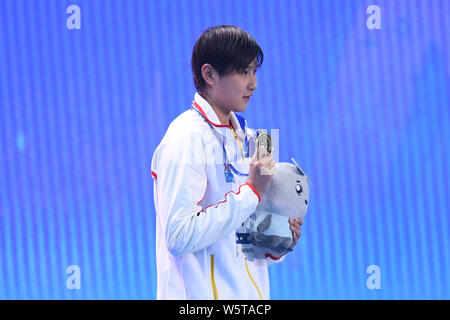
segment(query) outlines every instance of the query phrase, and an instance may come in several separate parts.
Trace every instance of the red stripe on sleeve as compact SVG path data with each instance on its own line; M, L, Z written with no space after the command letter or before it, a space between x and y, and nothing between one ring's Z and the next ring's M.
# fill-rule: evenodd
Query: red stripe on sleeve
M282 257L278 257L278 258L271 255L272 254L267 253L266 252L265 257L267 257L273 260L278 260Z
M244 184L248 185L257 196L259 200L260 203L261 199L261 198L259 194L256 190L251 184L247 182L247 183Z
M219 201L215 206L215 208L217 208L219 204L225 203L227 200L227 195L231 193L235 193L237 195L240 193L241 189L242 186L247 185L250 187L257 196L260 201L260 197L258 193L249 183L246 183L241 185L240 184L238 192L236 193L233 191L232 190L225 194L224 200ZM201 212L206 212L206 210L210 207L214 206L215 205L210 205L208 206L197 213L197 216L199 216ZM203 199L197 204L198 205Z

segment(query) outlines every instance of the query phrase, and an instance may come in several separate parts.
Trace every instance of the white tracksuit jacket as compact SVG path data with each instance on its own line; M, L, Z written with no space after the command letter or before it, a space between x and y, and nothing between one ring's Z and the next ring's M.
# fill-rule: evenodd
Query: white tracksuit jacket
M236 242L236 230L255 210L261 197L247 181L247 177L234 174L235 182L226 182L224 171L224 161L223 142L230 163L240 172L248 174L250 158L243 157L245 128L241 128L235 114L231 112L230 121L233 127L221 125L216 114L208 102L196 92L193 107L179 115L170 125L165 135L153 156L151 167L154 184L154 198L156 213L157 299L269 299L268 260L247 261Z

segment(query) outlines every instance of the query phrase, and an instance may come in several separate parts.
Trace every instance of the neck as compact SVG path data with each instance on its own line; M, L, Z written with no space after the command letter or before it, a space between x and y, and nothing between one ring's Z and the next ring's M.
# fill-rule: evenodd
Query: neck
M216 114L220 122L220 124L225 125L230 125L230 119L229 121L230 116L230 112L219 107L217 105L207 94L202 92L202 93L199 94L209 103Z

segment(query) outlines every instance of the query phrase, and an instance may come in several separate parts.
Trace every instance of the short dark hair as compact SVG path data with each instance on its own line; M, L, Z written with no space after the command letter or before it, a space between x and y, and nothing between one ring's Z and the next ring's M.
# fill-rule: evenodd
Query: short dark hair
M207 86L202 76L201 69L204 64L210 64L218 72L219 76L229 75L234 72L242 72L256 59L258 64L257 67L261 67L263 60L263 52L255 39L250 36L247 32L235 26L229 25L219 25L221 26L212 27L204 31L194 45L191 62L194 82L196 88L199 92Z

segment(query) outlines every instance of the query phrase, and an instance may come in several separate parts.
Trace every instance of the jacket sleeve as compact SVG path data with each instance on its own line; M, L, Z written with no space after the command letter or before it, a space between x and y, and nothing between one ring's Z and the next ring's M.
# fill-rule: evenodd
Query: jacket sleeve
M206 174L206 158L201 135L197 133L190 133L179 137L174 141L165 143L158 151L155 168L157 177L156 190L158 198L158 202L156 210L165 231L165 238L168 250L175 256L188 254L210 246L226 234L238 228L243 221L254 212L259 201L259 196L254 188L247 183L240 186L237 192L231 191L225 194L219 203L203 208L198 204L203 200L208 182Z
M281 262L285 259L286 255L286 254L284 255L279 258L275 258L268 256L266 256L267 266L269 266L280 263Z

